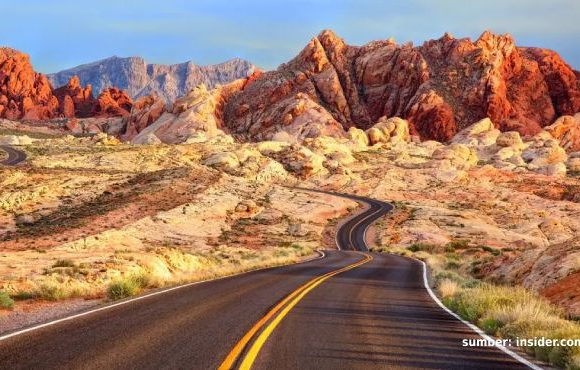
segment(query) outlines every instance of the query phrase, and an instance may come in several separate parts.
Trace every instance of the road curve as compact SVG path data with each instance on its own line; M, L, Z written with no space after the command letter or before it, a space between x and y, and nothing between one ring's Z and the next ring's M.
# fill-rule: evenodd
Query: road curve
M336 236L338 249L343 250L348 250L369 251L365 241L366 237L366 229L378 219L395 208L389 203L365 197L348 194L294 187L293 189L321 193L337 196L353 200L366 207L363 211L346 220L339 228Z
M14 166L26 160L26 154L22 151L13 147L6 145L0 145L0 149L8 154L8 157L1 161L0 162L1 165L10 166Z
M357 201L369 203L368 209L342 225L337 234L341 251L327 251L326 257L304 263L252 272L241 275L188 286L140 299L0 340L0 369L123 369L128 368L151 369L216 369L230 357L232 369L248 364L255 369L385 369L408 368L451 369L517 369L526 367L495 348L462 348L461 340L479 336L444 311L431 299L422 282L422 266L419 262L398 256L367 253L364 238L366 225L387 210L386 204L358 197Z

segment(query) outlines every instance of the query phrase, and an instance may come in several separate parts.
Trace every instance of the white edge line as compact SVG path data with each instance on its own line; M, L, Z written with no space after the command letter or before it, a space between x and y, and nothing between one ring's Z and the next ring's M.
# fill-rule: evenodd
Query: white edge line
M427 266L424 261L413 258L417 261L421 262L423 269L423 275L424 285L430 296L440 307L455 318L460 321L471 329L483 338L489 341L494 343L495 347L496 347L508 355L532 369L537 370L544 370L540 367L532 363L526 359L502 345L497 343L496 340L491 337L485 333L479 328L473 324L465 320L458 315L452 311L441 302L431 289L429 285L427 274Z
M280 267L297 265L321 259L326 257L326 252L318 250L316 252L320 254L318 257L314 257L306 260L291 264L265 267L225 276L193 282L164 289L140 296L122 301L117 303L108 305L84 312L45 323L34 326L21 330L1 336L0 337L0 341L4 340L23 334L54 325L59 323L68 321L95 313L103 311L154 296L164 294L176 290L208 282L221 280L232 277L236 277L253 272Z

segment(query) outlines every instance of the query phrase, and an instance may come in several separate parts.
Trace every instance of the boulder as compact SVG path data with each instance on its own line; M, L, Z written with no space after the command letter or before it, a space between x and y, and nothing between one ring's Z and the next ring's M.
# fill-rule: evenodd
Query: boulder
M559 117L553 124L544 128L545 131L558 140L560 144L566 151L571 152L580 151L580 113L576 113L576 116L571 116L567 115Z
M524 145L519 132L513 131L509 131L500 134L497 138L496 144L501 147L510 147L520 149L524 147Z
M462 144L470 146L486 146L495 144L497 139L500 134L500 130L496 129L492 121L488 117L478 121L457 133L452 139L452 143Z
M569 158L567 162L566 163L567 170L570 172L576 173L580 173L580 157L576 157L574 158Z
M478 163L478 157L475 151L471 148L463 144L453 144L433 150L432 158L435 160L447 162L453 168L461 170L466 170L474 166ZM436 167L441 167L441 164L432 164Z
M365 148L369 145L370 141L369 140L369 136L361 129L357 128L353 126L348 129L347 135L348 139L358 148Z
M394 143L405 142L409 142L410 138L409 125L407 121L398 117L387 118L386 116L382 116L371 128L366 131L371 145L390 142Z
M560 163L555 163L544 166L539 169L538 172L545 175L550 176L562 177L566 175L567 171L566 165L564 163L558 162Z
M132 143L135 144L152 145L159 144L163 143L161 141L155 134L151 133L146 133L148 134L138 136L132 140Z
M218 153L213 153L209 155L206 159L204 159L202 163L207 166L228 170L232 170L239 167L240 163L239 159L234 153L230 152L216 152Z

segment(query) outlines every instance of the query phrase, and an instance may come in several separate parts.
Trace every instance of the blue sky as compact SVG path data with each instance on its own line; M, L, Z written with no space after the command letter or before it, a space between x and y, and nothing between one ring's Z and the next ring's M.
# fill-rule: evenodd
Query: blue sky
M393 37L399 42L411 41L420 45L425 39L438 38L447 30L457 37L476 37L486 28L498 33L511 32L519 45L544 47L556 50L576 69L580 69L580 0L489 0L485 1L417 0L384 1L366 0L349 1L261 0L103 0L98 1L48 0L0 0L0 12L2 19L0 30L0 45L9 46L30 54L35 68L41 72L48 73L114 55L123 56L139 55L154 63L174 63L191 60L199 64L217 63L234 57L245 58L266 69L274 68L297 54L309 40L323 29L330 28L350 44L362 44L372 40Z

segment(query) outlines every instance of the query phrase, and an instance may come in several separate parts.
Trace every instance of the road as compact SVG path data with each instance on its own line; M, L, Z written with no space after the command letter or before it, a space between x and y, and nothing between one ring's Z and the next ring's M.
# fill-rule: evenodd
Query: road
M343 251L327 251L324 257L300 264L262 270L203 283L191 285L130 301L0 340L0 369L208 369L223 368L286 369L385 369L408 368L439 369L518 369L527 367L495 348L463 348L460 341L465 338L480 338L472 330L439 307L429 295L423 284L423 268L420 262L398 256L367 253L364 238L365 227L392 208L388 204L362 198L356 199L369 205L365 211L342 225L337 234L338 244Z
M26 159L26 154L22 151L6 145L0 145L0 149L8 154L8 157L1 161L0 162L1 165L9 166L13 166L18 164L22 162Z

